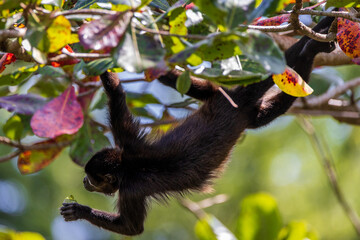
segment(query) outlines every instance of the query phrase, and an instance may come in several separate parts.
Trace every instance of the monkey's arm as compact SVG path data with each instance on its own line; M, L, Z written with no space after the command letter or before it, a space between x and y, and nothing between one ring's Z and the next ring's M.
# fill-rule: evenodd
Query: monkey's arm
M138 123L133 117L128 108L126 104L126 96L125 92L122 87L119 79L116 73L106 72L100 76L105 90L108 96L109 100L109 104L110 120L112 131L116 144L121 147L133 146L140 143L139 134L139 129Z
M208 81L206 81L202 79L194 77L191 77L191 86L189 90L186 94L187 95L191 97L195 98L199 100L205 100L211 97L216 93L218 88L215 85ZM176 89L176 83L178 76L180 76L182 72L177 70L172 70L170 71L164 75L158 78L159 81L165 85L173 88Z
M106 212L98 210L76 203L63 203L63 205L60 209L65 221L74 221L80 219L84 219L97 226L114 232L126 235L137 235L143 232L143 223L146 215L145 200L144 198L140 198L126 199L122 198L119 200L120 208L120 214Z
M286 61L288 66L292 68L303 78L305 82L309 82L309 77L311 72L314 59L316 55L321 52L330 52L334 50L335 46L333 42L319 42L305 36L301 39L285 52ZM257 128L265 125L269 123L280 115L285 113L291 106L296 99L296 97L291 96L283 92L277 94L269 97L265 95L258 103L249 125L248 128ZM326 17L317 24L313 29L314 31L322 33L327 33L331 25L334 18ZM267 89L274 84L272 78L271 77L255 85L249 85L249 90L254 87Z

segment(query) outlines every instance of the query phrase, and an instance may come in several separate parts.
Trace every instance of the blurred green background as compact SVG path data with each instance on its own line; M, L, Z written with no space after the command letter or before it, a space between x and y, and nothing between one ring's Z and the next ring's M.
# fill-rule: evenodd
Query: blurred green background
M352 226L337 201L329 185L323 169L307 136L294 116L283 116L263 129L247 131L244 139L235 147L229 164L222 177L216 180L213 194L203 194L195 193L189 196L191 200L196 201L220 194L228 195L229 201L204 209L214 215L233 232L235 232L241 200L248 195L259 192L267 192L276 198L284 224L294 220L306 220L318 233L321 239L345 240L358 239ZM99 229L83 221L65 223L57 210L66 196L73 194L78 202L95 208L111 211L115 209L115 198L88 192L82 187L83 170L69 159L66 149L51 165L38 173L26 176L19 175L15 160L0 164L0 225L19 231L28 231L39 232L47 239L122 239L123 237ZM360 211L360 193L357 186L360 181L359 143L359 128L339 123L332 119L323 117L312 120L317 132L327 143L335 160L335 164L339 175L339 183L354 209ZM173 198L166 207L153 202L145 226L145 233L132 239L174 240L179 239L196 239L194 227L197 220L192 213L180 206ZM7 112L0 109L0 118L6 118ZM0 152L6 152L6 147L0 145Z

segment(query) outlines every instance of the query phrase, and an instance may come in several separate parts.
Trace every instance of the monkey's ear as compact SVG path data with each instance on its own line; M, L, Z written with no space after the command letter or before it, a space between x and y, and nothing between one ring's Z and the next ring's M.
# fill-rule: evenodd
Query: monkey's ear
M113 183L116 182L116 177L114 175L110 174L105 174L104 177L105 181L109 183Z

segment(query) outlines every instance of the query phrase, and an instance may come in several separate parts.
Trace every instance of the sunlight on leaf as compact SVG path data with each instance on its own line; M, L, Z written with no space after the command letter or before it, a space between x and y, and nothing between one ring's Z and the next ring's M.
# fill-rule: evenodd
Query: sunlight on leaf
M299 74L292 69L288 67L287 67L284 73L280 74L273 75L272 77L276 85L284 92L292 96L297 97L304 97L310 95L313 91L313 89L303 80Z
M63 47L69 43L71 39L71 25L69 21L63 16L57 16L47 30L47 40L51 43L47 52L55 52Z
M270 195L265 193L258 193L247 196L240 204L241 210L237 226L237 237L242 240L275 240L282 225L282 221L276 200Z
M278 240L318 240L319 238L317 232L311 228L311 226L305 221L292 221L286 226L281 229L278 236Z
M45 240L45 239L41 234L33 232L16 232L11 230L1 229L0 230L0 239L3 240Z

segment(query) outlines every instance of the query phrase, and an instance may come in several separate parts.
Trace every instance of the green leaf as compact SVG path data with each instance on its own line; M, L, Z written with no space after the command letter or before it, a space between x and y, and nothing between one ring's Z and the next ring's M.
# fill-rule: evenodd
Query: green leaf
M150 4L150 6L152 6L160 9L165 11L169 9L167 8L171 8L170 7L169 3L165 0L153 0Z
M182 94L186 94L189 90L191 86L191 82L190 73L189 71L185 71L177 78L176 85L176 89Z
M205 217L205 218L198 221L195 226L195 232L197 237L201 240L220 240L224 239L229 240L237 240L237 239L230 230L227 229L216 217L212 215L209 215Z
M249 39L245 40L242 37L238 43L244 54L249 58L254 60L260 63L267 71L275 74L279 74L284 72L286 65L285 57L283 53L274 41L270 37L263 33L256 31L248 30Z
M218 26L221 31L225 30L226 21L225 20L228 14L225 9L222 8L218 5L216 0L194 0L195 5L199 8L201 12L205 14Z
M204 220L198 220L195 226L195 233L198 239L201 240L217 240L216 236L212 230L209 224L206 219L202 219Z
M106 58L102 59L94 60L86 64L83 69L84 73L89 76L98 76L105 72L106 70L111 68L114 67L114 63L112 58Z
M334 7L360 7L360 1L358 0L327 0L326 4L326 8L333 6Z
M197 49L196 54L200 56L203 60L210 61L225 59L229 58L233 56L240 55L241 51L237 43L240 39L239 35L225 33L221 33L210 39L210 42L207 43L201 46Z
M305 240L303 239L310 240L318 240L319 238L317 232L311 228L311 226L305 221L291 221L287 226L282 228L279 233L278 238L278 240Z
M8 138L15 140L20 140L21 138L24 127L20 117L17 115L15 115L8 119L8 121L4 124L3 129L3 131Z
M5 240L45 240L45 239L41 234L34 232L16 232L11 230L5 229L0 229L0 239Z
M115 50L114 59L120 67L127 71L132 72L141 72L150 67L155 67L161 60L162 62L165 52L157 38L155 37L143 34L144 35L136 34L130 27L126 33L125 33L121 43L119 45Z
M88 122L85 122L77 135L76 139L74 141L71 145L70 150L70 156L73 161L83 167L86 163L96 152L101 150L101 149L110 145L110 143L106 136L94 126L90 126Z
M33 65L35 66L27 67L23 67L16 69L18 70L13 71L13 73L5 75L0 74L0 86L12 86L17 85L23 81L29 78L34 72L38 70L38 65Z
M197 76L220 84L229 86L234 85L246 85L264 80L264 79L268 76L257 73L253 73L245 71L235 70L228 72L227 70L212 68L207 68L203 69L199 69L194 71L193 74Z
M242 240L273 240L277 239L277 236L282 225L282 222L277 203L275 199L271 195L264 193L259 193L247 196L241 203L241 210L237 225L237 237Z
M130 105L132 107L144 107L148 104L160 104L159 100L155 98L152 94L144 94L131 92L127 92L126 95L126 100L129 106Z

